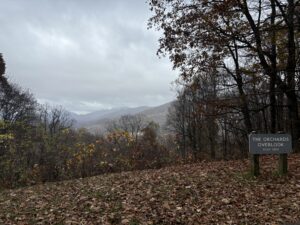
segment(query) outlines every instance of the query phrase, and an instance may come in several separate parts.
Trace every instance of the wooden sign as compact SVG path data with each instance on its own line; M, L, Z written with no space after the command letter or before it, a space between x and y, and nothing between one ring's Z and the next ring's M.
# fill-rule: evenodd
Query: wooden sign
M249 137L249 150L250 154L287 154L292 152L292 140L291 135L287 134L250 134Z
M258 176L260 173L259 159L259 155L266 154L275 154L279 155L279 175L283 175L287 174L288 167L287 154L292 152L292 139L291 135L287 134L277 133L279 134L257 134L254 132L249 135L249 151L251 155L251 172L254 176Z

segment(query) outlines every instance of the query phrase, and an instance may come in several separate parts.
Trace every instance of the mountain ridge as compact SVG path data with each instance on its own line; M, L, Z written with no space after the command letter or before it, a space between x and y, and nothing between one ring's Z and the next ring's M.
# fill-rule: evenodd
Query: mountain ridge
M126 115L133 115L142 114L146 116L147 120L153 121L157 123L162 127L165 125L167 115L169 107L171 106L172 102L170 102L157 106L152 107L150 106L128 107L101 110L82 115L74 113L70 113L72 119L75 120L75 128L84 128L88 129L91 133L100 132L105 132L105 128L107 123L112 120L118 120L121 116Z

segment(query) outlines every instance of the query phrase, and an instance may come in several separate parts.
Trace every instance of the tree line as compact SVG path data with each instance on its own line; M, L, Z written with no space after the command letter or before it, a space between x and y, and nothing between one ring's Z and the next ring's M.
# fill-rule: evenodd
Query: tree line
M107 125L107 132L100 134L94 134L83 128L74 129L74 122L67 111L60 107L39 104L31 93L8 81L5 75L5 63L1 54L0 57L0 188L8 188L34 184L42 182L54 181L91 176L111 172L116 172L141 169L159 168L173 163L178 160L177 154L172 149L173 142L171 137L164 137L159 134L159 125L148 120L142 115L125 115L117 120L109 121Z

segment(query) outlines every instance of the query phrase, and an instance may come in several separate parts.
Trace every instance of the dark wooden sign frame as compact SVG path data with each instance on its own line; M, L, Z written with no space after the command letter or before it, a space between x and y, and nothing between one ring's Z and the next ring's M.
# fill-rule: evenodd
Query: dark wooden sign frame
M259 134L254 131L249 136L249 152L251 155L251 174L254 176L258 176L260 173L259 156L263 154L274 154L279 155L279 162L278 166L279 174L283 175L287 174L288 168L287 155L292 152L292 139L291 135L280 132L276 134Z

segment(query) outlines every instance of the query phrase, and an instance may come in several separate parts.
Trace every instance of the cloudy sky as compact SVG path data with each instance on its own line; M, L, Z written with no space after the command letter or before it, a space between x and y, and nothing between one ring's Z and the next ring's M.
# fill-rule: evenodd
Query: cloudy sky
M153 106L165 103L174 99L175 94L170 83L177 78L168 59L159 59L156 55L158 44L159 33L153 30L147 30L147 20L152 15L145 0L40 0L1 0L0 27L0 49L7 64L7 74L10 80L31 91L35 95L39 102L47 102L51 104L62 105L68 110L83 113L101 109L127 106L132 107L145 105Z

